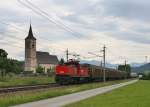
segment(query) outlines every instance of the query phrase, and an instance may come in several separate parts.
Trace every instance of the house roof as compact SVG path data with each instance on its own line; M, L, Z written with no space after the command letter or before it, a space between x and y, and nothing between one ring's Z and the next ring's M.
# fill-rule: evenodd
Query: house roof
M37 39L33 36L32 27L30 23L30 27L28 35L25 39L31 39L35 40Z
M49 55L49 53L47 52L42 52L38 51L36 52L37 58L37 63L40 64L58 64L59 60L58 62L58 59L56 55Z

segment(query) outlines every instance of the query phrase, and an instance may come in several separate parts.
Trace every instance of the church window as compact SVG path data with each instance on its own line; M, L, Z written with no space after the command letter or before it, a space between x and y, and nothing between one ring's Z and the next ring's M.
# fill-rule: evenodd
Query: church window
M32 48L34 48L34 44L32 44Z

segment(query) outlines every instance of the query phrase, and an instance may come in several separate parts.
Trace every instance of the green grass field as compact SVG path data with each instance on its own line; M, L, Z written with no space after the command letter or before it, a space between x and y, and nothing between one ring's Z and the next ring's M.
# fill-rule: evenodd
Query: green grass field
M71 86L60 88L44 89L36 90L32 91L28 91L20 92L9 94L0 95L0 107L6 107L18 104L26 103L27 102L36 101L38 100L50 98L63 95L69 94L77 92L86 90L100 87L108 85L110 85L122 82L129 81L127 80L122 80L118 81L113 81L105 83L97 83L83 84Z
M8 78L8 77L4 79L0 79L0 88L9 87L15 86L18 85L31 85L38 84L49 83L54 82L54 77L41 76L33 77L25 77L13 76L15 77Z
M75 103L65 106L66 107L150 107L150 81L148 81L140 80L140 81L134 84L129 85L113 91L111 92L100 95L98 95L94 97L88 99Z

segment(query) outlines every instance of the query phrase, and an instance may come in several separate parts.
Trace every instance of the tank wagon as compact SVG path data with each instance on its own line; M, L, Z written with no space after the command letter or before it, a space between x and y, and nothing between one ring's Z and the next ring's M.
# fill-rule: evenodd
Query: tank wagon
M69 61L63 64L59 64L56 66L55 79L56 83L61 84L68 84L79 83L86 82L97 81L101 81L103 80L104 68L99 66L88 64L79 64L79 61L71 60L69 60ZM115 70L116 69L105 68L105 72L106 80L116 80L123 79L127 78L127 74L123 71Z

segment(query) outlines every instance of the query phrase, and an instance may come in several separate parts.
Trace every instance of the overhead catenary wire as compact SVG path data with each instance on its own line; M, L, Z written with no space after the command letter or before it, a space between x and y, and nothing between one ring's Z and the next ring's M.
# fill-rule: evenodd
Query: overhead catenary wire
M18 32L19 31L20 32L21 31L25 33L28 33L28 31L21 29L15 26L2 21L0 21L0 23L7 25L12 26L15 31ZM41 40L43 40L47 42L51 42L51 40L41 38L36 34L34 32L34 36L35 35ZM60 48L62 49L58 48L58 46L54 46L50 45L52 47L50 48L55 47L55 49L60 51L64 51L65 49ZM13 35L8 35L7 33L7 36L11 37L10 36L17 39L18 40L24 40L24 39L19 38ZM47 46L47 45L44 41L41 45L39 42L40 46L42 45L43 46ZM4 32L0 32L0 33L4 34ZM5 33L5 35L6 35L6 34ZM43 45L43 43L44 43L44 44Z
M37 6L32 3L28 0L25 0L26 2L32 6L37 9L41 12L47 16L51 19L51 21L55 22L56 24L60 24L61 25L68 30L70 31L68 32L71 32L75 34L77 34L73 36L78 36L78 35L83 36L79 33L74 31L67 25L66 25L60 21L57 20L57 22L53 17L49 16L49 14L45 12L45 11L41 9Z
M2 21L0 21L0 23L11 26L12 26L14 30L14 27L16 31L22 31L26 33L28 33L28 31L21 29L15 26ZM38 38L48 42L52 42L52 40L50 40L47 38L42 38L44 37L40 38L40 36L38 36L38 35L34 33L35 36L38 37Z
M58 27L68 32L71 32L69 33L78 38L81 38L81 33L80 35L78 34L77 36L76 32L71 31L70 29L66 28L66 26L64 26L64 25L53 20L47 15L46 16L45 11L43 14L43 11L42 11L37 8L35 8L36 6L33 6L33 3L32 6L30 6L32 5L27 2L26 3L21 1L22 0L19 0L17 1L26 7L30 9L37 14L45 18L49 21L54 24ZM33 7L34 7L34 8L33 8Z
M28 33L28 31L22 29L17 27L14 25L6 23L7 22L0 21L1 24L3 24L11 26L14 28L16 29L14 30L16 30L19 31L17 30L22 31ZM39 39L42 39L43 40L53 42L47 38L43 39L43 37ZM38 37L39 38L39 36L38 35L34 33L34 35Z
M27 6L31 8L31 7L25 4ZM37 10L36 12L38 13ZM17 0L19 1L21 0ZM28 0L28 2L29 2L29 1ZM33 8L32 9L33 11Z
M11 44L11 46L23 49L25 47L20 46L7 42L0 41L0 43L6 44L6 45L10 46Z
M7 38L4 38L0 40L0 44L3 44L4 46L4 44L10 47L10 46L13 47L11 46L18 48L24 49L26 47L22 47L25 45L23 44L21 44L17 42L17 46L16 44L16 40L18 41L23 41L24 39L19 38L13 35L8 34L10 35L6 34L2 33L4 32L0 32L1 33L3 34L0 34L0 35L5 36L3 35L7 35ZM10 40L7 39L9 38L13 39L10 41ZM15 41L11 41L13 40L15 40ZM58 50L61 51L63 50ZM5 40L5 41L4 42L4 40ZM22 43L23 43L24 42L22 42ZM18 45L19 45L19 46L18 47ZM39 46L40 46L40 45L39 44Z

